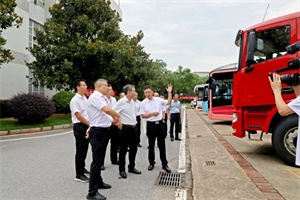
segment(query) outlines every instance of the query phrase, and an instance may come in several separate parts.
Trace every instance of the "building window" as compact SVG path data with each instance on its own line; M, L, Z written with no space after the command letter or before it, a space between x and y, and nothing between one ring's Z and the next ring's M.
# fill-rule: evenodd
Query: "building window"
M40 24L30 19L29 20L29 47L34 47L32 46L37 44L36 35L35 29L43 30L43 26Z
M34 0L34 4L39 6L43 8L44 8L45 4L45 0Z
M30 19L29 20L29 47L33 47L33 46L38 44L36 38L36 34L35 29L43 30L43 26L40 24ZM36 93L44 95L44 87L40 86L40 85L37 87L33 85L33 72L30 68L28 74L29 74L28 83L28 91L31 93Z
M40 86L41 85L37 86L33 85L33 71L30 69L29 68L28 88L29 93L37 93L43 95L44 95L45 91L44 92L44 87Z

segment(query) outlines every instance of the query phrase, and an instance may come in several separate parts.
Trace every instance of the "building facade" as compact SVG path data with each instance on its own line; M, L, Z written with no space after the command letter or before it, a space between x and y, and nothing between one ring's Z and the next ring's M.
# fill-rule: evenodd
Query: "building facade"
M26 65L26 62L32 62L34 58L26 48L31 46L36 43L35 34L34 28L43 29L43 25L47 19L51 18L50 14L48 11L50 6L57 2L57 0L16 0L17 4L15 11L19 16L23 17L23 21L22 25L18 29L14 27L9 28L3 31L3 37L8 40L4 48L10 49L15 58L10 63L1 65L0 72L0 99L9 99L14 95L20 93L24 93L33 92L42 94L51 98L57 91L48 89L44 87L35 87L32 83L32 73ZM122 16L122 13L119 4L114 1L115 0L111 0L111 8L115 10Z

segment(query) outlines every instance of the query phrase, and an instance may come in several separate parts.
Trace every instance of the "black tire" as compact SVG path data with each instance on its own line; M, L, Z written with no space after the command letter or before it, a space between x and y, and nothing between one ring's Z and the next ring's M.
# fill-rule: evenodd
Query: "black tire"
M294 114L281 119L274 129L272 136L272 144L273 148L279 157L287 164L292 166L296 166L295 165L296 145L298 129L298 115Z

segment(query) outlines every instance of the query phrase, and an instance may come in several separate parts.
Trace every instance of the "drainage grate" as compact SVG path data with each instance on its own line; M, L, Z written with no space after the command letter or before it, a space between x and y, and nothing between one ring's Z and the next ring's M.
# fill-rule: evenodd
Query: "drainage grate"
M216 165L214 161L206 161L206 165L209 166Z
M160 172L160 173L156 182L156 185L163 186L180 187L181 183L181 174L179 173L172 173Z

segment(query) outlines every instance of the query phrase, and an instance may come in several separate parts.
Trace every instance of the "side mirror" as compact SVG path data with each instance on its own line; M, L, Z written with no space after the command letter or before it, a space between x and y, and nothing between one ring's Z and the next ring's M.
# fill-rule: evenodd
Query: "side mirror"
M248 38L247 49L247 53L246 62L248 70L252 69L251 66L254 62L254 56L256 44L256 36L254 31L250 31L252 32L249 32Z

